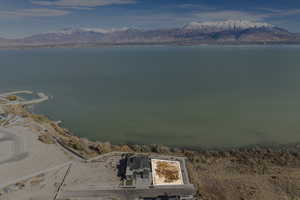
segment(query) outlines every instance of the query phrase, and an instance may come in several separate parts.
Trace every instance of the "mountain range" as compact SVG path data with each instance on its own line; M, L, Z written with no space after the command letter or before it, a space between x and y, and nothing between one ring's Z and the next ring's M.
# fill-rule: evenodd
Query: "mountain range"
M263 23L246 21L241 21L227 20L229 21L211 22L192 22L179 28L159 29L147 30L130 28L112 29L86 28L68 28L61 30L37 34L27 37L16 39L10 39L0 38L0 47L21 47L62 46L80 46L89 45L87 46L108 45L137 44L176 44L180 45L215 44L276 44L280 43L291 44L296 44L300 43L300 33L292 33L287 30L267 23Z

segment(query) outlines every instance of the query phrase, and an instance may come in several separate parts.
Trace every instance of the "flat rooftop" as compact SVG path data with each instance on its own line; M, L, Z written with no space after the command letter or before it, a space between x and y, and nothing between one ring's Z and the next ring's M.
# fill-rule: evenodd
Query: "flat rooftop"
M180 163L179 161L175 161L158 159L151 159L152 171L153 185L156 186L163 186L161 185L167 186L178 185L182 185L184 184L181 169Z

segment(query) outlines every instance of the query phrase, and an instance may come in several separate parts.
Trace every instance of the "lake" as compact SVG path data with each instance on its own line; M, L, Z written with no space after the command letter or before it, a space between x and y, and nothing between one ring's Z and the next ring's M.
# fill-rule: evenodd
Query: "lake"
M23 89L43 92L52 97L49 101L34 107L35 112L44 114L55 120L62 120L64 126L70 129L76 134L93 140L108 141L115 143L149 143L165 144L175 146L206 147L241 146L255 144L260 144L300 142L300 46L210 46L188 47L156 46L130 46L126 47L118 47L75 49L49 49L15 50L0 51L0 92Z

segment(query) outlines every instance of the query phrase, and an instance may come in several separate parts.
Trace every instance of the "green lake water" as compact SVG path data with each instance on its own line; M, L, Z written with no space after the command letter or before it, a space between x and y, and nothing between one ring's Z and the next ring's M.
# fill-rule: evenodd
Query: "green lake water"
M155 143L179 146L200 147L240 146L254 144L300 142L300 46L211 46L189 47L148 46L140 47L132 46L126 47L77 49L44 49L0 51L0 92L25 89L44 92L53 98L49 101L34 107L35 112L45 114L56 120L62 120L64 126L72 130L75 134L95 140L110 141L117 143Z

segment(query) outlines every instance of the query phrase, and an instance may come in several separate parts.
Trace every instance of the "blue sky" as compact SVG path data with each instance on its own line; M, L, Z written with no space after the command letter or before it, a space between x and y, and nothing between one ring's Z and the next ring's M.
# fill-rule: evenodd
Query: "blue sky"
M271 23L278 26L283 27L295 32L300 32L300 0L0 0L0 37L7 37L11 38L27 36L36 33L57 30L68 27L109 28L118 28L127 27L148 29L178 27L192 21L215 21L232 19L235 20L243 20L260 21Z

